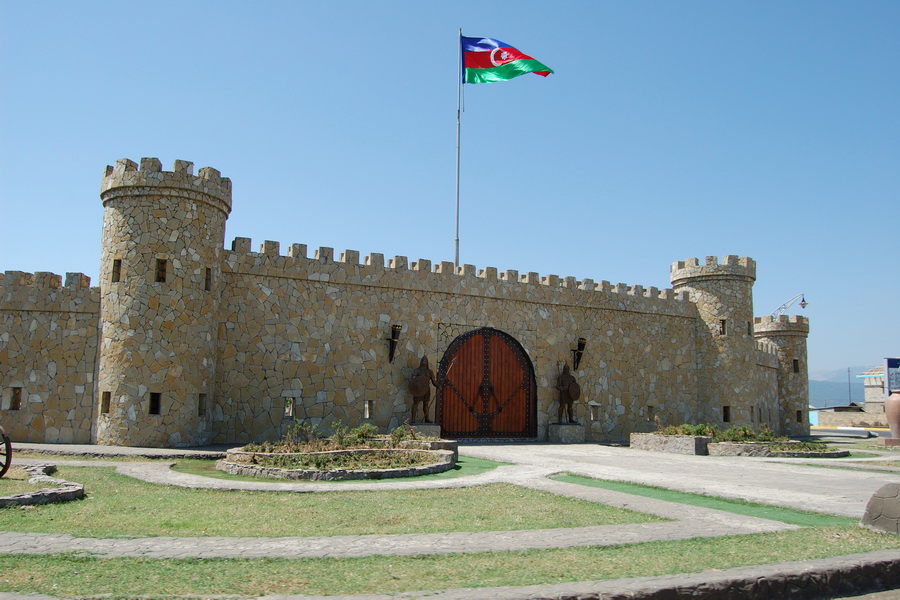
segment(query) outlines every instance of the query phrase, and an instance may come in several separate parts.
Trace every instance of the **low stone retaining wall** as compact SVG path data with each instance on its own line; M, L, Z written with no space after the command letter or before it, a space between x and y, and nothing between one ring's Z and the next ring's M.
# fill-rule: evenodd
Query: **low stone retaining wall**
M789 458L841 458L849 456L850 452L846 450L836 450L820 452L812 451L771 450L765 442L718 442L708 444L709 455L720 456L774 457Z
M708 444L709 454L715 456L739 456L760 457L769 456L770 452L768 447L765 443L751 442L718 442Z
M6 507L32 505L40 505L59 502L65 502L84 498L85 494L83 485L55 478L49 476L57 470L56 465L48 464L42 464L22 467L30 476L29 481L37 483L46 483L56 487L40 489L31 492L4 497L0 497L0 508Z
M659 452L694 455L709 455L708 447L712 438L708 436L698 436L666 435L647 433L631 433L630 438L630 447L634 449Z
M400 442L400 448L406 448L428 450L450 450L453 454L453 463L455 464L458 460L458 442L455 440L404 440Z
M276 455L285 456L282 454L244 452L236 449L228 451L228 458L216 462L216 469L235 475L240 475L280 479L297 480L328 481L399 478L439 473L452 469L455 465L454 452L450 450L429 450L413 449L371 450L381 452L409 452L433 455L436 462L426 465L402 468L382 469L330 469L326 470L314 469L296 469L269 467L243 462L235 462L228 459L254 455L272 456ZM365 452L368 450L345 450L326 453L307 453L310 454L343 454Z
M818 452L802 451L770 451L769 457L786 458L842 458L850 456L850 451L846 450L837 450L835 451Z

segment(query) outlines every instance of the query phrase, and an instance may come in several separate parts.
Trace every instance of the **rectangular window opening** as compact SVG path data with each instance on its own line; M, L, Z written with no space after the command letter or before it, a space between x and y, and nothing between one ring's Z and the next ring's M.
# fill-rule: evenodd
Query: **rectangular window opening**
M198 396L198 416L205 416L207 413L207 395L204 393L200 393Z
M151 392L150 397L149 414L154 415L161 415L161 393L155 392Z
M727 320L724 319L720 320L720 322L719 331L720 335L727 335L727 330L726 321Z
M797 410L796 413L796 421L797 423L801 423L802 421L802 415L803 411L801 410Z
M284 397L283 418L286 419L294 419L295 397Z
M114 259L112 267L111 282L117 283L121 281L121 273L122 259Z
M100 412L103 414L107 414L110 410L111 396L111 392L107 391L103 391L101 395L101 403Z
M648 404L647 409L647 420L652 422L655 418L655 411L654 406Z
M794 359L792 360L792 364L793 372L795 373L799 373L800 371L799 359Z
M204 287L205 291L211 291L211 276L212 278L211 268L205 268L205 278Z
M722 413L723 423L727 423L731 422L731 410L730 406L723 406L722 409Z
M747 324L747 332L748 336L753 336L753 333L752 322L748 321Z
M374 414L374 408L375 400L366 400L364 404L364 419L369 420L373 418Z
M159 283L166 282L167 274L167 259L157 259L156 263L155 282Z

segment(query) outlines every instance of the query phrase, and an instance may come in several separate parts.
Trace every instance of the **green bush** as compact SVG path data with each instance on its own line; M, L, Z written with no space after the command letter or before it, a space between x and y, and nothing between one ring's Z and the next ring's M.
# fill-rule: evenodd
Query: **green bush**
M656 433L664 435L708 436L714 436L717 430L714 426L707 424L682 424L678 425L671 425L660 428Z
M367 445L378 433L378 428L370 423L365 423L351 430L350 431L347 436L347 443L352 446L359 445Z

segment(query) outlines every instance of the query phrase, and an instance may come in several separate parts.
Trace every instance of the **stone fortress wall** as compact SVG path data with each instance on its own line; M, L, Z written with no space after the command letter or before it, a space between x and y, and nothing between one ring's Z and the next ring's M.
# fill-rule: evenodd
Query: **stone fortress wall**
M292 244L283 256L278 242L265 241L255 253L248 238L235 238L230 250L223 249L224 223L231 209L231 181L207 167L194 176L192 163L177 160L173 172L165 172L157 159L143 159L140 166L125 159L106 169L102 182L104 222L100 289L83 287L86 328L91 331L79 369L85 370L81 420L65 420L81 441L129 445L172 446L273 439L298 419L328 426L338 419L351 427L367 421L389 430L409 417L407 378L424 354L434 367L455 337L482 327L500 329L521 343L534 367L537 385L538 439L546 439L548 426L556 418L556 376L580 337L588 342L576 376L584 392L578 415L589 441L618 441L662 423L700 422L761 425L790 434L808 432L806 374L806 318L753 319L752 302L755 262L734 256L677 262L671 267L674 290L482 268L371 254L360 260L360 252L319 248L309 258L306 245ZM56 381L42 359L57 350L27 344L30 326L11 300L24 294L26 275L7 275L2 282L0 356L15 346L19 353L0 363L0 386L5 395L18 384L26 390L19 410L0 410L0 420L14 422L15 440L62 441L47 425L50 406L64 399L53 391ZM73 318L62 310L43 313L47 328L68 326ZM394 362L388 362L388 337L393 324L402 328ZM29 380L44 381L43 397Z
M67 273L63 287L61 276L41 271L33 274L7 270L0 278L0 423L13 440L59 443L90 443L94 412L99 328L99 288L91 288L89 278L81 273Z

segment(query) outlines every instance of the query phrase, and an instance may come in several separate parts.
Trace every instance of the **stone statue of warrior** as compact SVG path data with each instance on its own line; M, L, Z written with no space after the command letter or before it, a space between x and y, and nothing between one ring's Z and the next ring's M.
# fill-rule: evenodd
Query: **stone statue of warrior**
M566 423L577 424L574 414L573 407L574 402L580 397L581 392L580 387L573 376L570 373L568 364L565 362L562 372L558 375L556 388L559 392L558 423Z
M429 411L431 399L431 385L436 386L435 374L430 368L427 357L423 356L418 367L413 370L409 380L409 389L413 397L411 413L411 422L417 422L417 410L420 403L422 404L423 414L423 421L430 424Z

